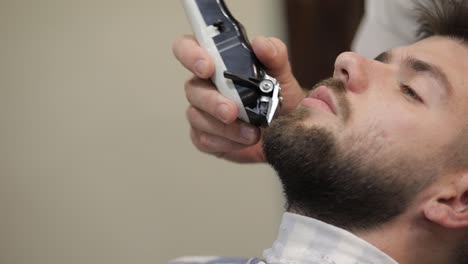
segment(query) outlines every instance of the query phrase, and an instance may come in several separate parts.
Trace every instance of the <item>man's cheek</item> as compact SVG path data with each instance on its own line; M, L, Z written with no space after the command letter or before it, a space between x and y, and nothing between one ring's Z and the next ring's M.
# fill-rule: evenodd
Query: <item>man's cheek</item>
M401 148L407 146L407 140L416 135L417 123L401 114L397 113L391 113L384 111L376 111L371 112L367 111L366 115L357 115L346 131L343 131L343 135L342 140L351 144L362 144L366 148L375 152L378 150L381 151Z
M399 113L387 113L382 115L379 121L378 121L382 131L381 133L383 140L385 140L388 147L396 150L401 153L405 153L409 154L414 153L424 153L428 142L427 137L428 134L421 119L413 115L406 113Z

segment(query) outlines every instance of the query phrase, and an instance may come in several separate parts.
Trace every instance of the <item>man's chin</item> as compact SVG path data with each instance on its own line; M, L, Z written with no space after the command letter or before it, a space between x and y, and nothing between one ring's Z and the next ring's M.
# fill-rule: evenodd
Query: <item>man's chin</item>
M331 145L334 145L336 138L328 121L323 118L324 113L320 110L312 109L300 106L295 110L285 115L281 116L274 120L270 126L265 129L264 138L264 149L267 160L274 167L282 163L285 159L277 157L286 152L292 156L297 155L301 152L312 153L317 151L317 149L324 148L328 150L332 148Z

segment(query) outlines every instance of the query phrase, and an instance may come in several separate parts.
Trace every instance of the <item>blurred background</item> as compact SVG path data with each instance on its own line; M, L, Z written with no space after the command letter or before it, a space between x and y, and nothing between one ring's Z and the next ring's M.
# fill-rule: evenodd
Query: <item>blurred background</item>
M179 35L189 33L190 29L179 1L131 0L0 0L0 264L166 263L170 258L187 255L261 256L263 249L268 248L275 237L282 210L281 190L272 170L264 165L243 166L226 162L198 153L190 143L188 125L185 120L186 102L182 85L189 75L172 56L171 43ZM294 63L296 72L305 86L322 77L323 73L310 74L315 68L327 73L332 69L333 60L317 57L326 54L334 59L339 50L347 50L348 40L334 41L341 44L329 53L321 51L314 28L322 29L319 8L303 5L328 5L330 13L337 15L337 10L348 10L340 0L331 5L321 1L229 0L228 4L232 12L246 27L250 37L258 35L275 36L290 43ZM304 20L296 16L310 9ZM317 54L301 52L301 49L315 50ZM303 35L301 29L313 32Z

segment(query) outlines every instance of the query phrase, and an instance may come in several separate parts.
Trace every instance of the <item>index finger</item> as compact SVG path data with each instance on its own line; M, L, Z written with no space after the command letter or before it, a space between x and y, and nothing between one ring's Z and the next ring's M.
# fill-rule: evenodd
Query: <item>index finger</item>
M215 68L213 63L208 53L199 45L197 41L193 36L189 35L185 35L180 37L173 42L172 47L173 54L182 65L197 76L204 79L207 79L213 75Z

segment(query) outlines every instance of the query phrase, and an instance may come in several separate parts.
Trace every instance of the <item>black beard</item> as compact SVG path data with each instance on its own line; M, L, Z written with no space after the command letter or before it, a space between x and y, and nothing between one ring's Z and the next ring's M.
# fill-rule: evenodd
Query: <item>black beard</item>
M306 109L300 109L288 115L277 118L265 132L264 137L264 150L267 160L276 171L282 183L283 189L287 202L287 211L314 218L333 225L352 231L371 229L389 221L404 212L411 200L420 189L421 183L414 180L414 170L409 170L410 166L406 166L400 162L387 162L383 163L371 162L366 158L366 146L361 146L362 153L348 153L338 151L337 142L332 133L321 127L305 127L301 121L310 114Z

